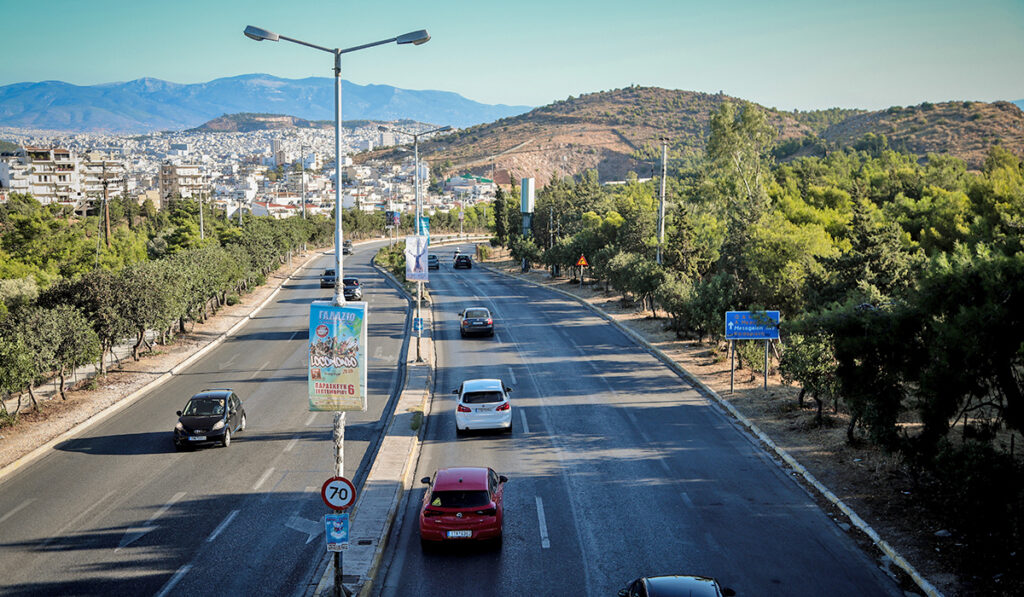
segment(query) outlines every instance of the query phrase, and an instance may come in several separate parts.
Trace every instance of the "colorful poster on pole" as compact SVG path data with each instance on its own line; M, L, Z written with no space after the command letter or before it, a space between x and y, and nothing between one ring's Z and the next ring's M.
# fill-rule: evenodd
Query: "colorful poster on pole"
M327 550L331 552L338 551L343 551L347 549L349 545L349 513L325 514L325 532L327 543Z
M430 243L430 231L429 216L421 216L419 219L419 225L417 229L417 234L426 237L428 246Z
M367 407L367 368L366 357L367 321L367 302L347 302L342 306L336 306L330 301L313 301L310 310L308 385L309 411L365 411Z
M428 282L428 246L427 237L423 236L406 236L406 243L405 251L406 263L406 280Z

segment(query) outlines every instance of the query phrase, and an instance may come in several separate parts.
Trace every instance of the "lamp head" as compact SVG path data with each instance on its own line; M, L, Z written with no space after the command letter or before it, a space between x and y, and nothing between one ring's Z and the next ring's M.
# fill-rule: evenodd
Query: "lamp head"
M399 44L407 44L411 43L414 45L420 45L430 40L430 36L426 29L412 32L400 36L395 40Z
M441 132L450 131L452 127L447 125L445 126L440 128L435 131L436 132Z
M250 25L244 29L244 35L254 40L259 41L267 40L272 41L279 41L279 35L273 32Z

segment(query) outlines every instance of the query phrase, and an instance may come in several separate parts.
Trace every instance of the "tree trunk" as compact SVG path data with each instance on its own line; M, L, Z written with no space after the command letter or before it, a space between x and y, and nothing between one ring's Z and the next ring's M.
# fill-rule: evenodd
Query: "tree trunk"
M802 410L804 407L804 401L806 392L806 388L801 388L800 392L798 396L798 405Z
M106 357L109 350L109 345L105 341L101 343L101 354L99 371L100 375L106 375L106 370L107 359Z
M145 338L145 329L141 329L137 334L137 342L133 345L132 352L132 356L133 360L138 361L139 359L139 348L143 342Z
M819 397L816 392L812 393L812 397L815 402L817 407L816 414L816 423L818 427L821 427L823 423L823 401Z
M33 409L38 412L39 408L37 400L35 396L33 388L31 383L29 383L27 389L31 402Z
M59 376L59 392L62 400L66 400L65 383L65 366L61 365L58 376Z
M858 417L851 414L850 422L847 427L846 434L847 439L849 444L852 445L856 443L856 438L855 440L854 433L855 427L858 421Z
M1015 376L1012 363L1006 363L1005 365L996 369L996 375L997 381L1006 398L1006 408L1004 414L1007 426L1014 430L1024 431L1024 396Z

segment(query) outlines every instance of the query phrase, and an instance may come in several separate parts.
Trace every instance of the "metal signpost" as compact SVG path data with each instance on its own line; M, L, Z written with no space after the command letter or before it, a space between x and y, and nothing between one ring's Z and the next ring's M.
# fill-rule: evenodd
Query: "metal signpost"
M765 340L764 365L764 388L767 389L768 363L768 346L770 341L779 339L780 311L727 311L725 319L726 339L730 341L730 393L734 392L734 384L735 340Z
M349 528L348 514L325 515L326 537L328 550L334 552L335 576L335 593L339 594L343 588L342 576L341 551L347 548L348 544ZM353 484L347 478L340 476L335 476L326 480L321 489L321 496L325 504L336 512L341 512L347 509L355 502L356 492Z
M582 253L576 263L576 266L580 267L580 286L582 290L583 284L584 268L589 266L588 262Z

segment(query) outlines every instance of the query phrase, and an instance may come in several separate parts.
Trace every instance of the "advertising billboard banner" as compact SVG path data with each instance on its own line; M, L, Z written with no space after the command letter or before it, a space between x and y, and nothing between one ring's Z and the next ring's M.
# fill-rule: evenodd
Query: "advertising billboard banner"
M428 240L426 236L406 236L406 243L405 251L406 263L406 280L428 282Z
M533 213L535 205L535 182L534 178L521 178L521 213Z
M309 338L308 385L309 411L365 411L367 407L367 366L366 359L367 319L368 311L366 302L347 302L342 306L336 306L330 301L314 301L310 306Z

